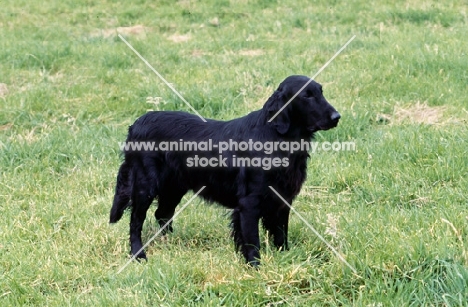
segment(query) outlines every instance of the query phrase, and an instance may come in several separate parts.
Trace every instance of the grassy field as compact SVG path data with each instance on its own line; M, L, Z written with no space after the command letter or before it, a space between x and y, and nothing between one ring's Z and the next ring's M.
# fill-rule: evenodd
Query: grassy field
M299 1L137 1L125 4L115 1L6 1L2 1L0 24L0 306L468 306L468 298L468 33L467 0L441 1ZM290 252L279 252L270 246L262 232L262 265L259 271L247 267L234 249L229 234L228 210L196 200L175 219L175 232L164 240L158 239L147 248L148 263L133 263L117 274L128 259L128 214L118 225L107 224L116 175L121 160L118 143L125 140L128 125L149 109L191 111L117 36L120 32L203 116L227 120L260 108L284 77L293 74L313 75L353 34L357 38L315 79L323 85L326 98L343 114L338 128L317 134L317 141L355 141L356 151L313 153L309 163L308 179L294 206L343 256L358 272L354 274L319 240L297 216L291 216ZM144 240L148 240L157 230L152 208L144 228Z

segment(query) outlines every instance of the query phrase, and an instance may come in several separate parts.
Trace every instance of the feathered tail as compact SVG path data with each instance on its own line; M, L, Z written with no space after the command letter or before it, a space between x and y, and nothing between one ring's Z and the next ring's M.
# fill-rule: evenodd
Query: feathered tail
M116 186L114 198L112 207L110 213L110 223L115 223L120 220L126 208L127 208L131 205L130 203L133 187L134 177L131 170L131 166L125 161L121 166L118 173Z

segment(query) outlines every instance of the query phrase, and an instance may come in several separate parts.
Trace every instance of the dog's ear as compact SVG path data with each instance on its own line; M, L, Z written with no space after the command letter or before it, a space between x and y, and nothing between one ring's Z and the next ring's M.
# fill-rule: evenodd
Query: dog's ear
M278 133L285 134L289 130L290 124L290 119L289 115L290 111L290 105L282 110L281 109L284 105L288 102L286 92L287 94L287 89L286 85L282 84L268 100L265 104L264 108L268 111L268 121L274 116L275 116L271 123L274 125ZM277 114L280 109L281 113Z

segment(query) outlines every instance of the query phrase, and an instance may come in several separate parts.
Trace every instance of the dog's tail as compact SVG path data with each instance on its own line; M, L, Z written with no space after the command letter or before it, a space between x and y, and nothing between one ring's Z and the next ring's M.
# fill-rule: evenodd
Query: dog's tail
M110 223L115 223L120 220L126 208L128 208L131 204L131 196L132 194L134 177L132 173L132 167L125 160L120 167L117 178L117 182L115 192L113 203L110 213Z

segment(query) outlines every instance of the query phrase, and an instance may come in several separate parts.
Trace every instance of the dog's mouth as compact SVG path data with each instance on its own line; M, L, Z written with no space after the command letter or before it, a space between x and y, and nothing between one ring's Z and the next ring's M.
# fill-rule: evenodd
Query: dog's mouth
M338 120L331 122L324 125L318 124L311 126L307 127L307 130L311 132L324 131L334 128L338 125Z
M336 127L341 117L339 113L335 111L329 116L331 117L327 118L324 118L315 122L307 127L307 130L311 132L315 132L320 130L325 131Z

